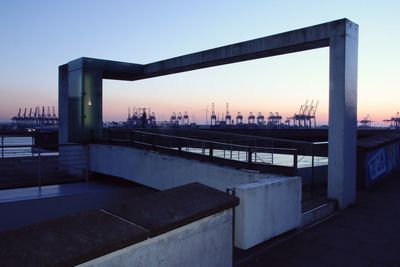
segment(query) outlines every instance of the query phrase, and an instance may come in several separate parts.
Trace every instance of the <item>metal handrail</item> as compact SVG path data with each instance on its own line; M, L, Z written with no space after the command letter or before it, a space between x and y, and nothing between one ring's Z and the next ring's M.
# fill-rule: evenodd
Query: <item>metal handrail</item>
M251 164L253 167L258 168L262 165L274 167L293 168L295 173L297 169L297 158L298 150L295 148L287 148L244 145L205 140L187 137L175 136L156 133L151 133L144 131L131 131L123 133L126 136L118 136L114 139L113 132L115 131L109 131L108 138L99 141L125 142L146 147L151 150L157 149L166 151L175 151L183 155L197 155L208 158L212 161L219 162L223 160L226 164L230 163L226 161L237 162L243 162L240 164ZM274 154L285 154L293 156L293 165L281 164L274 163ZM271 162L261 161L256 162L253 158L254 153L264 153L271 154ZM233 151L237 151L238 155L237 159L231 156ZM116 131L116 133L122 133L117 131ZM241 152L245 154L240 155Z
M235 147L242 148L245 150L250 148L255 149L265 150L266 149L272 150L294 152L298 150L294 148L265 147L257 146L249 146L236 144L226 143L221 142L204 140L191 138L176 136L161 134L145 132L146 131L131 131L132 134L132 132L137 133L148 135L159 136L168 138L181 140L198 142L202 143L206 143L218 145ZM125 140L119 139L122 141L127 141Z

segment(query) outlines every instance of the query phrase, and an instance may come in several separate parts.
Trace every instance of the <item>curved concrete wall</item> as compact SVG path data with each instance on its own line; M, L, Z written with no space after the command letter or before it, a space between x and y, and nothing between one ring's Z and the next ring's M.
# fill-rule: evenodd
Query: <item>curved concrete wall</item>
M180 157L165 155L155 152L142 150L129 147L106 145L90 145L90 170L131 180L141 184L161 190L167 189L193 182L199 182L219 190L225 192L227 188L234 185L243 184L271 177L279 177L278 175L268 174L261 174L257 172L236 169L199 161L195 160L191 160Z
M141 150L130 147L107 145L90 145L90 169L94 171L120 177L158 189L162 190L194 182L199 182L224 192L228 189L233 189L240 200L239 206L235 208L235 246L242 249L246 249L299 226L301 221L301 200L302 186L300 177L288 177L236 169L184 158L165 155L150 151Z

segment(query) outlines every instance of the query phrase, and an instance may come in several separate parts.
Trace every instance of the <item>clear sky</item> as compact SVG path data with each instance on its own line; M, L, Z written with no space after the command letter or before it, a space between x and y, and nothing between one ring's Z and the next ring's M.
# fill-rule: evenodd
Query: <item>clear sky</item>
M144 64L172 57L326 22L346 17L359 25L358 119L369 114L376 123L382 124L382 120L395 115L400 109L400 1L395 0L333 1L237 1L233 0L219 1L160 1L52 0L1 0L0 8L0 120L7 120L16 114L19 107L57 106L58 84L58 66L82 56ZM284 117L293 115L306 100L320 100L317 115L319 124L326 123L328 106L328 48L222 66L134 82L104 81L104 120L126 120L128 107L151 107L159 119L168 119L172 112L187 112L202 124L205 119L205 108L211 109L212 101L216 106L216 113L225 113L225 103L229 101L231 113L235 116L238 110L247 116L250 111L258 113L280 112Z

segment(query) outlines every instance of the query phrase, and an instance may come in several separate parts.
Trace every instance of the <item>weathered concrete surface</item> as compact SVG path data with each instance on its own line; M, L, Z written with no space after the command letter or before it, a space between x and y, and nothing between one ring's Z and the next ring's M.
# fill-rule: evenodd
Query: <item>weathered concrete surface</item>
M143 226L150 232L150 236L156 236L202 218L238 205L239 199L199 183L194 183L174 188L164 191L144 196L138 199L133 200L121 206L117 206L112 208L107 208L107 211L135 224Z
M90 145L90 167L93 171L121 177L159 189L166 189L196 181L206 184L224 192L229 188L236 188L238 197L243 201L236 209L235 239L235 245L240 248L245 249L265 241L279 234L299 226L300 222L302 185L300 177L285 177L245 171L177 157L164 155L149 151L145 151L129 147L106 145ZM128 214L122 210L112 210L121 217L125 213L128 219L136 213ZM167 211L161 210L160 216ZM202 203L191 203L196 206ZM160 218L159 222L164 221Z
M68 134L69 128L68 119L69 121L68 108L68 63L63 65L59 66L58 75L58 108L59 112L58 119L59 117L58 124L58 140L59 144L66 144L69 142L69 138Z
M226 211L215 214L155 237L146 240L142 242L125 248L82 264L79 266L160 266L183 267L190 266L194 267L213 266L218 267L227 266L232 266L232 210L226 210Z
M89 149L90 153L90 169L97 172L124 178L148 186L161 190L171 188L193 182L199 182L219 190L225 192L228 187L238 184L247 183L270 177L277 177L277 175L267 174L263 174L230 168L194 160L190 160L183 158L160 154L156 152L142 150L129 147L120 146L91 144Z
M166 262L173 266L183 266L196 259L199 265L208 266L221 266L232 263L232 208L238 204L238 199L234 197L197 183L187 185L162 192L153 193L153 197L147 197L126 201L123 205L116 209L120 216L104 209L88 211L38 223L14 230L2 232L0 236L0 266L53 266L57 265L68 266L80 264L125 248L149 238L156 238L155 240L142 246L137 246L138 252L131 251L125 256L130 257L131 252L135 255L139 254L138 262L148 266L161 265ZM160 255L154 260L154 250ZM140 258L143 253L150 257ZM126 266L132 266L133 262L128 262ZM212 258L203 256L212 254ZM163 237L157 238L162 233Z
M285 232L300 226L301 220L301 205L302 189L300 176L291 178L274 178L261 180L252 183L236 186L233 189L236 196L240 198L240 204L235 210L235 246L241 249L247 249L252 247Z
M5 266L71 266L100 256L113 251L147 239L148 235L147 231L140 227L134 226L131 224L99 211L90 211L30 226L20 229L0 234L0 265Z
M341 34L335 34L330 39L329 94L329 147L328 156L329 160L328 169L328 197L337 200L341 208L345 208L349 204L354 203L356 199L356 155L357 133L357 82L358 48L358 25L350 22L345 22L340 28L334 31L337 33L341 30Z
M273 247L268 248L261 246L252 249L243 257L235 257L235 266L311 266L400 266L400 255L399 251L400 237L399 227L400 223L400 171L397 170L375 187L367 191L359 191L356 204L340 212L336 216Z
M86 180L88 173L87 174L88 168L88 147L83 145L76 144L76 145L69 144L65 146L59 146L59 162L58 166L59 170L73 176L81 177Z
M334 201L330 200L326 200L326 203L325 203L314 208L306 211L302 213L301 218L301 228L305 227L318 222L325 218L326 218L331 215L336 211L337 211L337 203Z

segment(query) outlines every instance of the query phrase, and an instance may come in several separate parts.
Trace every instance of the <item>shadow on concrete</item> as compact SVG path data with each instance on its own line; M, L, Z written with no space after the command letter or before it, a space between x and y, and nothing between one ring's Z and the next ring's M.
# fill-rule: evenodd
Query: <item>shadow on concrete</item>
M277 241L275 245L264 244L239 255L236 253L234 266L400 266L400 171L396 170L378 185L367 191L358 191L357 202L330 219L314 227L291 236L291 238L282 239L282 243Z

